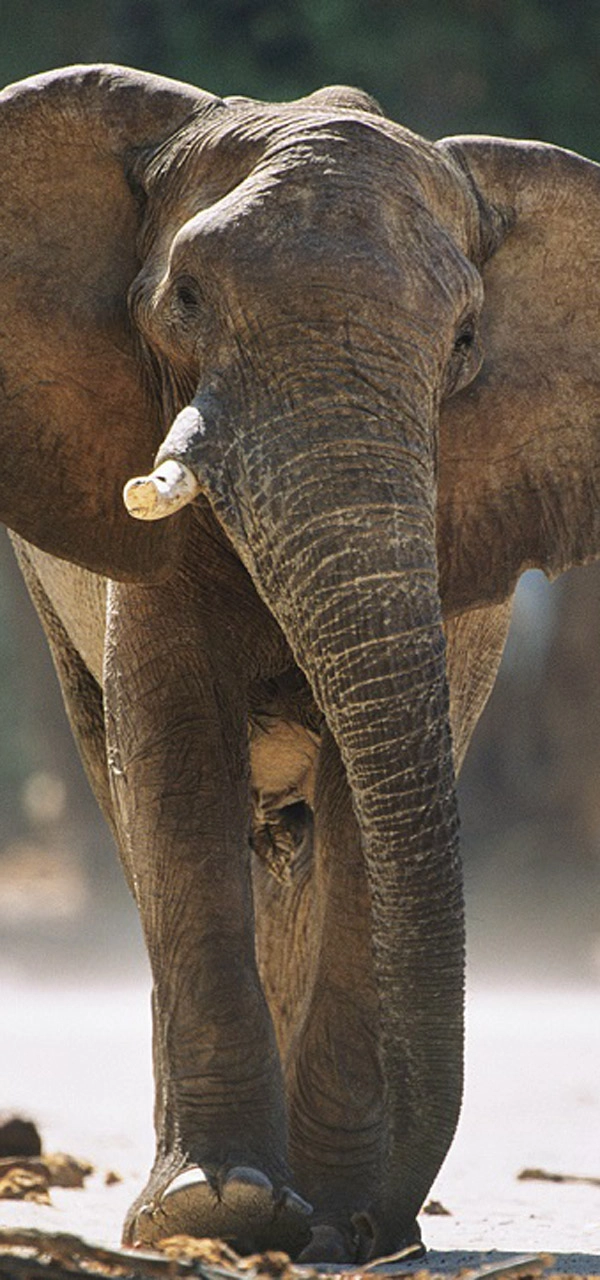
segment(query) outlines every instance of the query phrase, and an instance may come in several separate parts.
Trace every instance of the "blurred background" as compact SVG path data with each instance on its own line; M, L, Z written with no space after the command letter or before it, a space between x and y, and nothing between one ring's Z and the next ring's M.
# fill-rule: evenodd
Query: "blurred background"
M356 84L376 95L387 113L430 138L464 131L540 138L600 159L600 7L583 0L377 0L47 0L1 0L0 80L4 83L69 62L116 61L190 81L212 91L288 100L332 81ZM600 565L572 572L551 587L537 572L525 575L518 592L511 635L496 688L473 741L460 784L469 927L469 965L475 976L510 979L518 973L535 980L598 982L600 970ZM73 971L134 972L142 962L138 928L112 845L79 766L42 634L23 587L4 533L0 549L0 970L59 976Z

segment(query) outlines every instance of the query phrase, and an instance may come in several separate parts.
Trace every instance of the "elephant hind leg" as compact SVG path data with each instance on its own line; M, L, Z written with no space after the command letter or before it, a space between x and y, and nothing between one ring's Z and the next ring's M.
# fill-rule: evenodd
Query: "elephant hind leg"
M251 841L254 854L252 863L258 958L262 982L274 1023L281 1060L285 1060L303 1016L303 1006L312 981L317 952L313 865L314 839L314 788L320 748L320 717L297 672L290 670L277 682L252 690L249 739L253 806Z
M316 768L314 811L306 805L310 829L310 846L292 860L287 879L276 879L263 860L255 858L254 877L259 959L264 989L272 1012L285 1074L289 1132L289 1154L295 1187L314 1205L310 1240L301 1255L302 1261L362 1261L370 1254L372 1243L367 1214L381 1175L384 1091L379 1059L379 1013L371 953L371 913L359 835L344 770L331 735L325 729ZM292 821L300 815L281 809L278 820Z

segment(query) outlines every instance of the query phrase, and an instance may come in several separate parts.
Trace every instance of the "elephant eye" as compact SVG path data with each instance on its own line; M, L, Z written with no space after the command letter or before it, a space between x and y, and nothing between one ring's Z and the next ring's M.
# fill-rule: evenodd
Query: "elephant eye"
M472 348L475 342L475 323L473 318L469 317L462 324L455 338L454 347L454 352L460 355L467 355Z
M186 278L178 281L175 286L174 291L175 300L181 309L188 312L198 308L201 302L199 291L194 281Z
M472 314L463 318L456 332L450 357L446 370L443 388L443 396L448 397L468 384L476 375L481 365L482 359L482 353L478 337L476 317Z

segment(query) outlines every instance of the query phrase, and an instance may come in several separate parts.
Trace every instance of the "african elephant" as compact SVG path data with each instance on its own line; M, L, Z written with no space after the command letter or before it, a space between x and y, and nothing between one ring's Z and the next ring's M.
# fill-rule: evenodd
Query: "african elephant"
M556 147L475 136L430 143L386 119L366 94L334 87L288 105L225 99L142 72L102 66L64 69L22 82L0 95L2 166L1 346L3 429L1 507L52 649L74 732L138 905L152 969L157 1155L148 1186L131 1212L125 1238L145 1244L175 1232L224 1235L243 1249L270 1242L311 1259L366 1259L418 1241L417 1214L451 1142L460 1107L462 1070L463 916L451 731L457 765L495 677L518 575L532 564L554 573L598 555L600 169Z

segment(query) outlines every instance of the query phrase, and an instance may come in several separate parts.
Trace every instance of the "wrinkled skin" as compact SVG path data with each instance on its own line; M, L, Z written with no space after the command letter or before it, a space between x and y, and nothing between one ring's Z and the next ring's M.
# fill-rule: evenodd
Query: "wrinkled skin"
M557 148L480 137L428 143L385 119L370 100L354 90L327 90L288 106L225 100L142 73L103 67L70 69L16 85L0 96L3 179L1 366L4 444L0 507L51 645L74 732L139 908L153 974L157 1155L150 1181L126 1223L126 1239L146 1243L177 1232L224 1235L243 1250L273 1244L312 1260L358 1260L392 1252L418 1239L416 1216L452 1139L460 1105L462 1066L463 925L453 766L458 767L496 674L518 574L532 564L554 573L598 555L598 168ZM134 520L121 499L124 483L150 470L156 460L186 477L188 504L155 502L152 521Z

